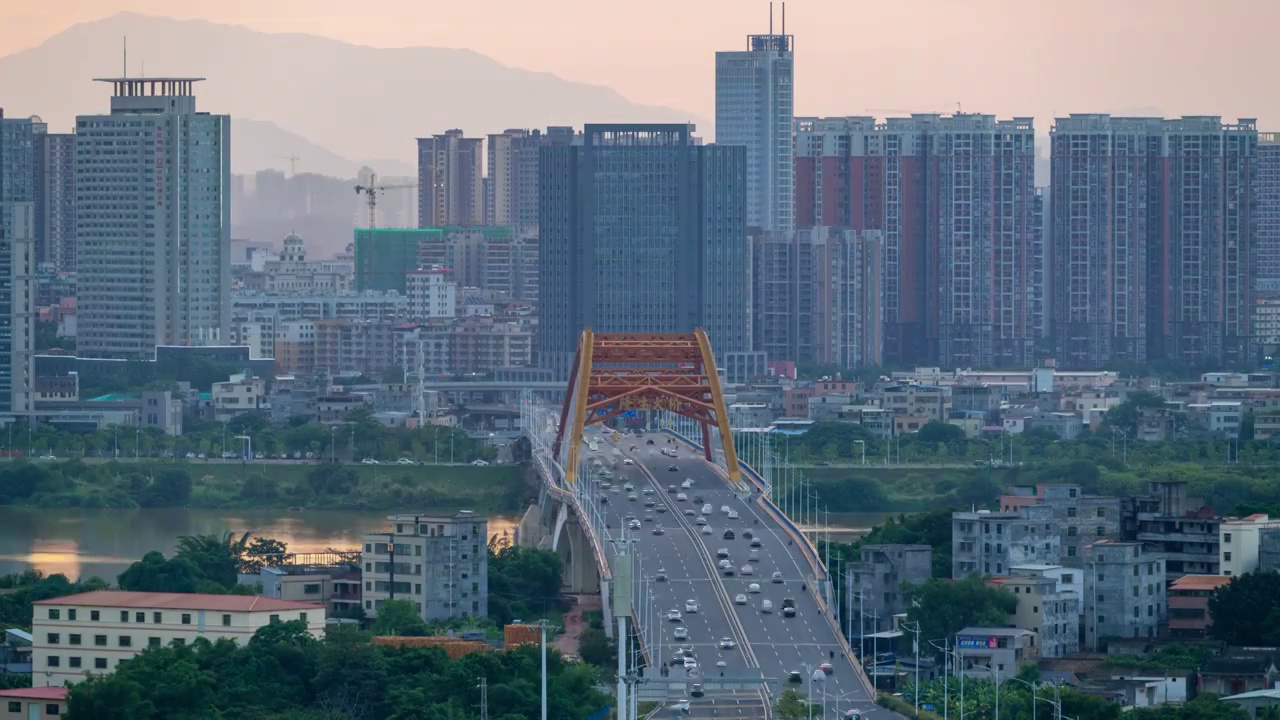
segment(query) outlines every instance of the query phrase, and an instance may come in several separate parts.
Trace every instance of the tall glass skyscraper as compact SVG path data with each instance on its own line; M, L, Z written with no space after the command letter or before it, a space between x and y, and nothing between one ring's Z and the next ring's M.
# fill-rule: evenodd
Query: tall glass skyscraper
M88 357L128 358L153 356L155 345L207 345L225 343L230 322L230 117L197 112L192 87L198 78L108 78L114 89L110 114L77 117L75 173L78 295L78 354Z
M748 241L746 233L745 148L698 144L693 125L669 124L590 124L573 145L543 147L540 151L540 291L539 348L542 365L566 376L583 327L600 332L688 332L699 326L707 331L716 354L751 350Z
M716 144L724 146L746 147L747 225L788 235L794 228L793 191L794 158L793 129L794 104L793 69L794 36L785 35L785 19L782 34L754 35L747 37L747 50L716 52Z

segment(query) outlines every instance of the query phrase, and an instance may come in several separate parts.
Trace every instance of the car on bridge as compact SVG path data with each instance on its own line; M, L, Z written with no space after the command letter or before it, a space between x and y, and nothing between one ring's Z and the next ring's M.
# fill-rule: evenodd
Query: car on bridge
M739 594L735 596L734 601L736 605L746 605L748 601L746 594Z
M668 467L668 471L671 472L678 472L679 468L675 465L669 465Z
M681 622L682 616L679 610L674 608L669 610L666 616L668 621L675 622Z
M676 628L673 632L673 639L678 640L688 640L688 629L682 626Z
M685 608L685 613L698 613L698 604L695 600L691 599L686 601Z
M771 577L771 582L775 584L784 584L784 579L782 573L775 571Z

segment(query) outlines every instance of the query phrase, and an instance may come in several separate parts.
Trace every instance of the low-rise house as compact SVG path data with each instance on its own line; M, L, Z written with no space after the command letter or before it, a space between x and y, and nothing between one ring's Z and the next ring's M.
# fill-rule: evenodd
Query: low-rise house
M1222 697L1222 701L1234 704L1245 710L1251 718L1261 717L1263 713L1272 708L1280 707L1280 688L1263 689Z
M1277 664L1278 648L1267 647L1247 648L1232 647L1217 655L1209 658L1199 667L1200 691L1221 695L1235 695L1274 687L1280 674Z
M1175 580L1168 588L1168 627L1170 636L1182 638L1206 638L1208 628L1213 624L1209 608L1209 600L1216 589L1231 582L1231 577L1210 575L1185 575Z
M64 716L67 708L67 689L63 687L47 687L20 688L0 690L0 718L18 720L35 720Z
M960 671L969 677L991 679L994 671L1002 680L1014 676L1024 664L1036 662L1039 656L1037 637L1033 631L1016 628L967 627L957 633L955 646L959 657Z

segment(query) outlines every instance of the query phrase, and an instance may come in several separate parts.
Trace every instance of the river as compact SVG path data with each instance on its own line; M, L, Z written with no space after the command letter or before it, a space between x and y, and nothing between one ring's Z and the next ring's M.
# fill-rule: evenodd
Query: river
M329 548L358 549L364 533L389 530L388 512L329 510L290 512L282 510L156 509L63 509L8 507L0 507L0 575L36 568L48 574L61 573L72 579L97 576L114 583L116 576L148 552L155 550L171 555L180 536L248 532L285 541L292 552L320 552ZM488 518L490 534L513 533L515 518L501 516Z
M36 568L47 574L62 573L72 579L97 576L113 583L118 574L153 549L171 555L180 536L245 532L286 541L292 552L320 552L329 548L357 549L365 533L388 530L387 512L324 510L293 512L278 510L158 509L61 509L0 506L0 575ZM832 540L851 541L888 517L888 513L832 513L830 517ZM490 535L512 534L517 518L498 516L489 518Z

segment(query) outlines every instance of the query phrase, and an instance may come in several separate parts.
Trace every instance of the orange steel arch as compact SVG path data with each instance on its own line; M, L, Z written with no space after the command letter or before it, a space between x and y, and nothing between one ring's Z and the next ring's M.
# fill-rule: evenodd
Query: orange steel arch
M710 427L714 424L719 430L730 481L741 484L741 475L732 439L727 411L709 341L704 331L700 328L691 333L639 334L583 332L574 359L553 451L559 461L566 436L569 440L567 461L563 465L567 481L575 482L584 430L589 425L602 423L624 412L635 410L667 410L700 422L705 459L712 460Z

